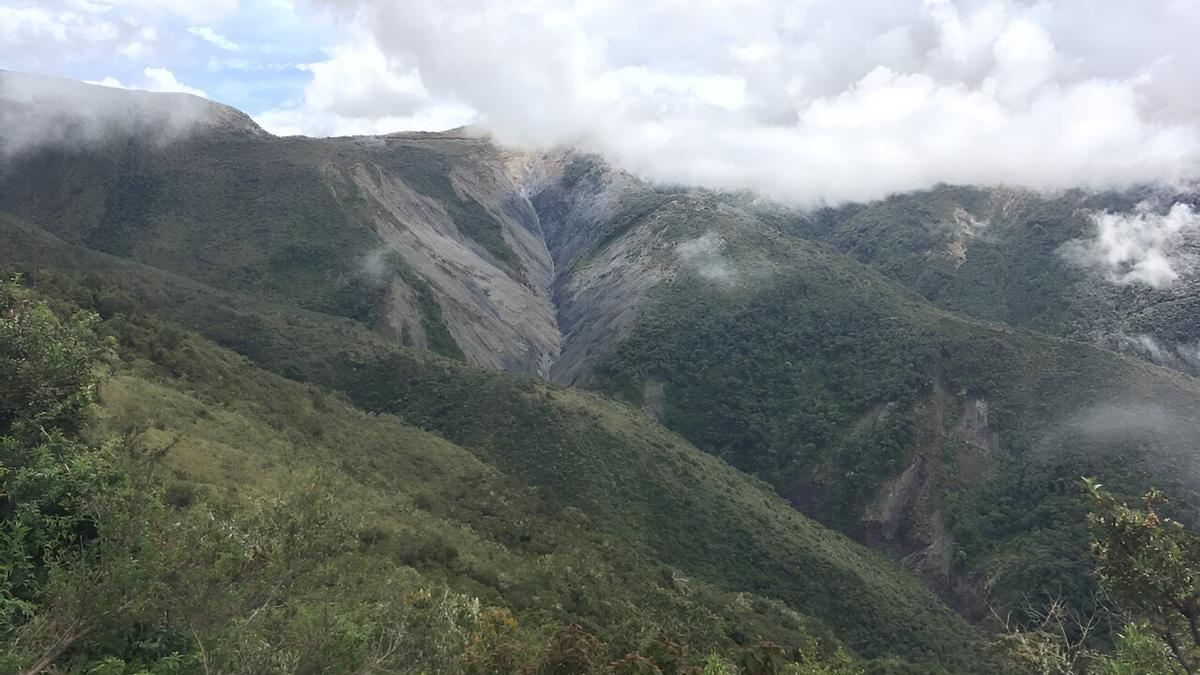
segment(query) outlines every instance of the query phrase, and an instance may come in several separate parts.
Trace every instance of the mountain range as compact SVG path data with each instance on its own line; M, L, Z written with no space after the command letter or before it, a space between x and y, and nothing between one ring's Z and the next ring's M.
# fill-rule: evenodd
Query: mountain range
M428 581L511 608L529 622L581 624L624 649L655 625L698 649L825 631L865 659L897 659L957 671L994 671L985 635L987 619L1055 595L1086 612L1096 607L1078 478L1095 474L1128 495L1156 486L1171 492L1179 518L1191 523L1200 501L1200 321L1200 232L1181 232L1170 285L1123 283L1077 254L1097 237L1097 214L1200 206L1200 193L1164 188L1046 194L1004 187L943 186L863 204L796 206L754 195L648 183L594 155L568 148L525 150L500 147L477 129L322 139L272 136L237 110L185 95L124 91L13 73L0 76L0 265L48 296L94 310L110 325L127 355L99 391L99 426L111 432L144 427L146 443L181 438L166 459L176 483L216 501L269 492L317 466L386 534L374 554L400 562ZM155 342L129 326L149 326L174 338Z

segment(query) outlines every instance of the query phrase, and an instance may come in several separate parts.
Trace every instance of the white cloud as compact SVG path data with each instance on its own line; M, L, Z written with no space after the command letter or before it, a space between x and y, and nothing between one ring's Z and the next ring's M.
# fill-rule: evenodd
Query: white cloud
M87 83L113 88L142 90L154 92L163 92L184 93L207 98L207 94L203 91L179 82L175 75L168 69L159 67L148 67L143 70L143 78L137 83L133 85L126 85L113 76L107 76L99 80L87 81Z
M117 78L111 76L107 76L99 80L90 80L85 82L88 84L92 84L111 88L124 89L133 89L120 82Z
M696 238L680 242L675 248L677 255L687 268L706 279L726 283L733 283L737 275L735 267L723 254L724 241L716 232L708 232Z
M1184 342L1161 341L1149 334L1141 334L1132 336L1122 335L1115 336L1116 345L1119 349L1139 354L1155 363L1179 370L1200 374L1200 341L1190 343Z
M1091 214L1091 219L1096 228L1094 239L1069 241L1062 249L1062 254L1069 262L1104 273L1110 281L1117 284L1140 284L1156 288L1167 287L1179 278L1180 248L1184 235L1189 232L1200 232L1200 216L1189 205L1177 203L1165 214L1154 213L1148 204L1142 204L1134 213L1122 214L1103 212Z
M581 144L653 179L725 188L751 188L801 203L871 198L943 182L1017 185L1036 188L1109 187L1152 181L1177 182L1200 174L1200 82L1187 69L1200 60L1200 42L1194 39L1200 4L1173 2L1130 3L1065 0L1053 4L990 0L866 0L862 2L753 0L741 3L634 0L607 2L420 0L324 0L359 30L370 30L383 54L372 66L402 78L417 78L436 105L456 103L474 110L500 141L525 145ZM368 128L366 113L355 118Z
M213 120L214 107L207 101L192 96L138 95L115 91L109 88L128 88L116 78L108 77L100 81L101 88L67 80L0 71L0 165L10 157L46 147L77 148L81 146L100 145L114 138L128 138L132 133L151 143L168 143L188 133L198 125ZM165 84L171 83L164 75L158 74Z
M108 0L104 4L119 6L125 5L149 13L176 15L194 21L212 21L229 15L237 11L239 7L239 0Z
M479 121L503 143L537 146L576 143L651 179L721 188L750 188L799 203L868 199L943 182L1015 185L1034 188L1117 187L1139 182L1180 182L1200 175L1200 79L1192 73L1200 58L1200 5L1194 1L1030 0L746 0L742 2L658 0L315 0L0 0L0 67L119 79L137 86L160 86L140 69L148 63L200 78L201 88L250 108L262 124L277 132L319 135L441 128ZM271 67L301 62L310 81L298 91L295 70ZM237 41L225 37L235 24Z
M228 51L238 51L240 46L217 32L212 28L208 26L192 26L187 29L190 33L219 48Z
M139 29L130 22L108 16L89 7L50 2L36 5L26 3L0 4L0 57L9 68L27 63L36 63L43 59L53 59L64 51L83 56L89 48L100 45L110 48L121 43L124 38L135 36Z
M475 121L476 113L466 106L436 99L428 92L417 71L390 68L386 57L368 35L331 50L329 60L298 66L312 74L312 79L306 87L301 98L291 104L274 108L256 116L256 121L267 130L280 135L304 134L321 136L388 133L409 130L445 130Z
M158 67L147 67L142 71L145 78L145 89L158 92L171 92L191 94L200 97L207 98L207 94L203 91L186 85L178 81L173 73L169 69Z
M282 11L267 3L271 0L248 0L244 5L237 0L0 0L0 68L47 74L96 76L95 71L124 70L151 59L160 62L171 60L177 67L195 59L196 41L185 38L189 32L204 41L202 49L235 50L239 46L219 33L220 21L240 12L247 13L246 21L258 26L279 27L272 19Z

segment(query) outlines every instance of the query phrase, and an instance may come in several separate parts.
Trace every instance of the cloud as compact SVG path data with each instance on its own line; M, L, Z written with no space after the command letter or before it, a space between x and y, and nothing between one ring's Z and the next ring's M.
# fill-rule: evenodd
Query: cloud
M1132 336L1122 335L1115 336L1115 342L1118 349L1137 354L1157 364L1195 374L1200 374L1200 341L1192 342L1163 342L1148 334L1140 334Z
M195 21L213 21L234 13L239 9L239 0L86 0L115 8L125 6L153 14L175 15Z
M223 50L230 51L236 51L240 50L240 46L217 32L213 28L206 26L193 26L188 28L188 32L217 47Z
M798 204L869 199L944 182L1010 185L1043 189L1118 187L1134 183L1183 181L1200 175L1200 82L1189 70L1200 58L1200 41L1194 40L1200 5L1176 1L1129 3L1065 0L1053 4L972 0L867 0L862 2L755 0L740 3L633 0L601 2L422 0L323 0L342 13L354 30L370 33L387 74L418 79L434 106L459 105L474 111L500 142L521 145L575 144L600 153L648 178L718 188L751 188ZM389 113L382 109L353 118L363 127Z
M208 98L207 94L203 91L179 82L173 73L169 69L158 67L146 67L142 73L143 77L138 84L131 86L123 83L115 77L107 76L99 80L86 81L86 83L105 87L129 90L140 90L154 92L183 93L189 94L203 98Z
M125 85L116 78L112 76L107 76L99 80L86 81L85 83L100 86L112 88L129 90L134 88Z
M147 85L145 89L149 91L184 93L207 98L207 94L201 90L186 85L178 81L173 73L169 69L158 67L159 68L148 67L143 70Z
M1069 241L1059 251L1069 261L1079 266L1103 273L1114 284L1140 284L1156 288L1167 287L1179 278L1180 251L1184 233L1200 231L1200 216L1188 204L1176 203L1164 214L1153 213L1149 204L1143 202L1135 212L1124 214L1104 212L1089 215L1096 228L1096 235L1091 239Z
M428 92L419 74L415 70L390 67L386 56L368 36L362 40L352 41L329 51L329 60L297 66L313 76L298 100L266 111L256 116L256 121L266 129L279 135L305 134L319 136L367 134L381 134L411 130L443 130L475 122L478 114L464 105L437 99Z
M175 140L205 122L220 122L219 108L201 98L171 94L113 91L112 88L128 89L116 78L105 78L96 86L65 80L0 71L0 165L8 158L47 147L68 149L98 145L115 138L135 137L150 143L165 143ZM155 86L188 88L180 85L166 69L147 68L146 75Z
M239 0L0 0L0 65L6 68L45 72L59 65L83 66L92 61L109 62L114 54L126 58L142 58L171 45L161 40L165 33L173 33L176 22L182 20L212 22L239 10ZM211 28L202 28L218 40L212 43L226 49L228 43ZM202 39L210 39L197 32Z
M724 241L716 232L708 232L696 238L680 242L675 248L677 254L686 267L690 269L705 279L726 283L733 283L737 275L736 269L722 253Z
M945 182L1020 186L1038 189L1119 187L1145 182L1183 183L1200 175L1200 80L1192 73L1200 58L1200 41L1194 39L1200 8L1194 0L1101 1L955 0L747 0L740 2L657 0L309 0L0 0L0 66L96 80L106 77L150 87L144 66L166 67L193 87L246 109L273 132L328 135L442 128L480 122L502 143L536 147L570 144L601 154L648 179L723 188L748 188L801 205L875 198Z
M5 67L34 69L43 64L55 61L67 54L78 60L113 52L123 46L146 43L142 25L126 18L112 16L100 7L86 3L70 3L50 1L36 4L21 2L0 4L0 61Z

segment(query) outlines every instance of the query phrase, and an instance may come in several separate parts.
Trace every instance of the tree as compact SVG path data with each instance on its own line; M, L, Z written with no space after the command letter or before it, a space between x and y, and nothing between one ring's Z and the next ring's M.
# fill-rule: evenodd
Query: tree
M95 381L94 367L103 347L95 329L99 319L94 313L81 311L60 319L45 302L20 285L20 278L0 281L0 361L4 366L0 371L0 436L43 437L56 430L69 434L77 432L86 421L85 413L92 400Z
M1088 522L1092 538L1091 549L1098 561L1096 573L1102 587L1138 626L1143 626L1163 641L1171 655L1185 672L1193 675L1200 666L1200 537L1189 531L1180 523L1160 514L1157 507L1167 500L1160 491L1151 489L1142 499L1144 506L1140 508L1131 507L1120 501L1093 479L1084 479L1084 486L1093 503Z
M62 319L15 280L0 281L0 638L31 617L49 564L72 544L88 538L94 529L80 495L83 482L97 470L95 452L75 436L86 420L95 382L94 369L103 344L94 329L98 318L83 311Z

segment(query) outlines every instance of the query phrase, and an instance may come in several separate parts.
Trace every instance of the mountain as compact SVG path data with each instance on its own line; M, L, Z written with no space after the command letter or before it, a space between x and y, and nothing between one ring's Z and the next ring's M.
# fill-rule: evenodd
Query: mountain
M1158 287L1135 283L1116 283L1071 259L1079 244L1097 235L1094 213L1136 214L1141 203L1162 210L1174 205L1195 209L1200 199L1195 191L1147 187L1118 192L1093 193L1077 191L1046 195L1020 190L942 186L926 192L901 195L870 204L844 206L799 214L771 209L767 217L805 238L821 241L879 270L945 309L1056 335L1091 341L1194 375L1200 373L1200 362L1196 357L1200 328L1190 319L1200 308L1200 269L1197 265L1200 232L1184 228L1179 233L1175 283ZM1140 246L1126 235L1128 250L1114 249L1126 255Z
M167 494L184 506L194 501L236 514L313 475L335 492L340 510L355 514L364 554L336 564L369 569L361 590L338 590L345 602L370 601L396 565L419 575L408 587L447 587L511 610L536 635L576 622L606 641L615 659L659 631L699 656L767 639L791 646L818 638L831 650L843 644L863 659L893 658L969 671L989 670L986 641L898 566L800 515L764 485L694 447L631 407L482 365L545 373L556 342L549 258L534 216L506 191L484 189L513 165L487 142L458 134L322 141L272 138L249 126L212 123L163 144L136 134L107 136L100 147L48 145L9 156L3 173L0 263L57 303L97 311L121 358L100 388L98 435L117 435L162 455ZM296 589L285 606L303 607L315 591ZM228 118L227 109L212 104L209 119Z
M558 262L572 271L560 285L565 308L603 306L602 298L640 297L636 310L592 315L605 335L589 369L566 379L632 401L699 446L768 481L808 514L900 559L968 616L985 617L988 605L1017 608L1031 596L1061 595L1089 607L1094 593L1075 483L1080 475L1098 474L1134 493L1155 485L1172 486L1185 519L1196 511L1198 381L1109 351L1125 336L1147 330L1186 354L1197 327L1185 317L1195 273L1187 268L1180 284L1161 291L1112 286L1071 266L1060 254L1064 242L1088 235L1084 208L1130 209L1147 194L1040 197L997 189L948 188L838 209L802 213L748 197L685 189L634 187L602 165L579 162L577 172L535 198L546 232L592 233ZM621 206L598 212L588 205L612 183L626 199L600 198ZM960 223L955 247L946 220L956 213ZM560 198L582 185L583 201Z
M369 558L410 567L431 587L439 583L515 612L523 623L556 626L578 621L611 644L616 659L657 629L697 651L730 649L738 643L764 639L786 644L813 638L840 639L864 657L898 656L970 669L987 662L981 638L896 566L796 513L765 486L700 451L626 406L528 378L481 371L404 348L390 350L395 413L366 413L340 396L265 372L231 352L140 312L136 301L113 287L43 271L35 283L42 293L99 310L122 358L99 392L101 431L116 435L135 432L146 448L170 446L163 466L173 493L235 506L269 498L287 485L317 478L335 490L340 507L356 516L358 539L369 542Z
M1165 291L1113 285L1064 258L1063 245L1090 235L1089 209L1129 210L1150 193L1034 195L1000 188L945 187L871 203L802 211L741 194L648 184L598 158L566 149L530 153L499 148L474 130L329 139L275 138L227 107L188 97L158 97L3 74L0 83L0 128L13 138L31 109L55 110L58 85L143 111L120 123L88 112L84 136L44 137L9 148L0 175L0 265L22 270L36 287L111 317L137 315L196 333L186 340L214 363L245 356L236 368L194 367L124 382L141 397L139 407L110 414L151 420L155 397L229 398L235 409L273 411L272 390L289 391L290 406L242 422L259 439L380 424L371 436L426 439L393 448L355 443L343 451L329 440L306 441L301 466L333 464L351 485L369 482L408 515L416 486L401 474L383 475L377 453L417 466L431 443L477 468L494 495L536 493L537 499L503 514L464 511L472 502L450 479L433 500L449 514L423 524L418 539L460 524L538 522L543 529L578 512L587 524L547 535L602 567L633 570L574 599L583 606L601 597L636 606L659 565L714 589L704 611L725 621L730 594L751 593L828 625L839 639L867 657L898 656L986 670L978 636L887 562L800 515L805 514L891 557L971 620L1056 594L1087 610L1094 602L1078 477L1094 473L1129 495L1153 484L1171 492L1185 521L1199 502L1200 382L1186 372L1196 336L1192 271ZM211 428L178 465L186 481L211 487L278 483L270 468L243 474L262 444L222 446ZM620 636L610 609L565 610L562 600L521 598L435 560L464 591ZM745 635L790 640L787 621L771 619L755 628L678 627L697 646ZM336 418L297 422L309 408L299 382L342 393ZM670 592L644 625L667 622L683 601ZM455 546L489 552L498 544L484 536ZM232 470L197 469L225 452ZM536 565L519 549L506 565ZM192 424L198 413L169 421L171 429ZM637 564L609 551L618 540ZM1139 350L1168 368L1116 350ZM388 521L393 528L416 528L406 517Z

